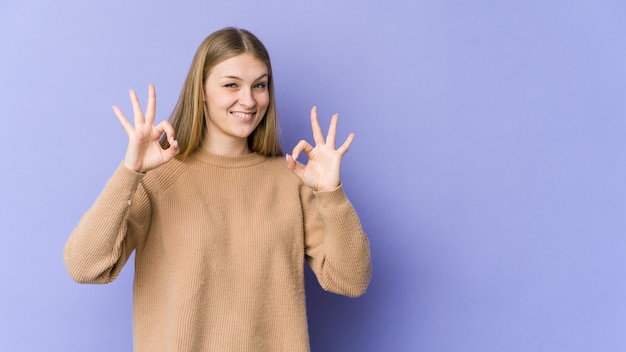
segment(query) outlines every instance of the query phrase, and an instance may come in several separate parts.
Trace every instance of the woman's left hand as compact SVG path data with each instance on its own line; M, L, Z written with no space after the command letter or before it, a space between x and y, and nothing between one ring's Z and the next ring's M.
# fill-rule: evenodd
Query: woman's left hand
M350 133L345 142L337 149L335 149L337 120L339 115L333 114L327 136L325 139L319 124L317 113L317 109L313 106L310 116L314 139L315 143L315 147L303 139L293 148L292 155L286 154L288 166L306 185L318 191L331 191L337 188L340 184L340 170L341 160L343 156L348 150L354 138L354 133ZM301 152L307 153L308 161L306 166L296 161Z

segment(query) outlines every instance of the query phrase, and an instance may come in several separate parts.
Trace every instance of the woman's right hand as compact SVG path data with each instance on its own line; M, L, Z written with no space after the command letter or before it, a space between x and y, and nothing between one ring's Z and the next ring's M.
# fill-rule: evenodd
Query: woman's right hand
M144 115L136 93L132 88L129 93L133 109L134 117L134 127L128 120L122 112L116 105L112 107L121 124L128 136L129 140L124 163L126 167L134 171L143 173L160 166L176 156L179 152L178 142L175 139L174 130L169 121L163 121L155 126L154 123L156 111L156 95L154 85L150 84L148 95L148 104ZM163 133L165 133L170 146L167 150L162 148L159 141Z

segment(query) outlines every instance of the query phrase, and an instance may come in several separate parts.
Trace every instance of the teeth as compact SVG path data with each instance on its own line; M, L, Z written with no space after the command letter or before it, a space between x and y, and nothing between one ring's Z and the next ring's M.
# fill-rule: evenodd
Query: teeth
M249 118L255 115L253 114L255 113L247 113L237 112L233 112L233 115L237 117L244 118Z

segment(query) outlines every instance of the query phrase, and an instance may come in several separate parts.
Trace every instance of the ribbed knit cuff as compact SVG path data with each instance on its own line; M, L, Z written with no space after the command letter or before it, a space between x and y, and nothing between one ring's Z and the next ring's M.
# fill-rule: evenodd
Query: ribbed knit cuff
M108 182L101 196L112 201L118 200L122 197L124 201L129 201L136 190L138 185L146 173L142 173L136 172L127 168L122 162Z
M331 207L336 206L348 201L343 189L342 184L340 184L335 190L322 192L320 191L315 191L314 193L315 197L319 200L319 207Z

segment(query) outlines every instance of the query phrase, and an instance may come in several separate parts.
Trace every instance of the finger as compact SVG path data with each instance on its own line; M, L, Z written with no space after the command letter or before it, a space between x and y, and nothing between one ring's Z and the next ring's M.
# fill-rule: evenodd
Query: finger
M117 106L113 106L112 108L120 123L124 129L127 133L128 134L132 132L134 130L132 125L125 116L122 112Z
M165 120L160 123L156 126L160 126L160 129L164 132L165 132L168 138L168 140L171 139L175 139L175 132L170 122L166 120Z
M178 143L176 140L173 140L169 141L169 147L163 151L165 158L166 161L169 160L179 154L180 150L179 149Z
M304 140L302 140L297 143L297 145L293 148L292 152L292 156L294 160L297 160L299 155L303 150L308 156L314 149L311 144Z
M287 153L285 156L287 163L287 164L290 169L294 169L296 166L296 162L294 158L289 154Z
M155 117L156 113L156 95L155 88L153 84L149 84L148 91L148 102L146 110L146 123L151 125L154 124Z
M338 114L334 114L331 119L331 120L326 140L326 144L332 148L334 149L335 148L336 136L337 123L338 119Z
M339 154L343 156L348 150L352 143L355 137L355 135L354 133L350 133L346 140L337 150Z
M290 169L301 179L304 175L304 166L296 161L291 155L287 154L286 157L288 164L289 169Z
M316 144L323 144L324 142L324 138L323 133L319 124L317 112L317 108L313 106L310 113L310 117L313 135L314 140Z
M159 137L165 132L168 143L172 144L175 140L175 132L172 126L169 121L165 120L158 124L155 128Z
M135 91L131 89L129 92L130 97L133 109L134 118L135 126L136 127L144 123L144 119L142 110L137 95Z
M174 138L174 130L172 126L169 121L163 121L154 127L155 136L157 143L161 148L164 161L167 161L176 156L180 152L178 142ZM167 140L169 146L165 150L159 141L163 133L165 133Z

